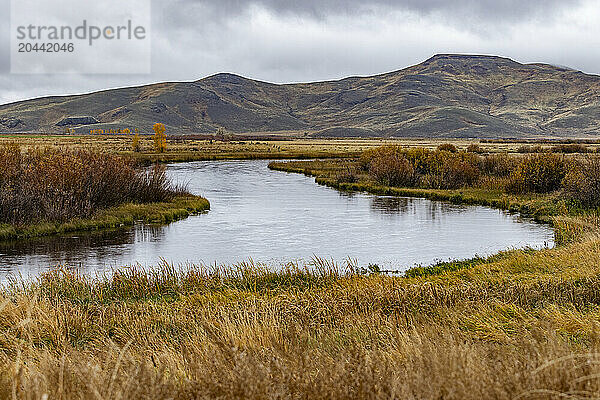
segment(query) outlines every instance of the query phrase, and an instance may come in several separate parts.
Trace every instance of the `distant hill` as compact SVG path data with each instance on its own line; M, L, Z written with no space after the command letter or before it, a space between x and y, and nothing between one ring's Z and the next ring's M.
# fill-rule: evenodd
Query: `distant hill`
M495 138L548 136L577 137L600 133L600 77L565 68L542 64L522 64L499 56L437 55L420 64L394 72L368 77L353 77L336 81L279 85L252 80L230 74L219 74L193 82L159 84L102 91L83 95L39 98L0 106L0 131L11 132L43 131L60 132L67 126L86 133L91 129L138 129L149 132L154 122L163 122L170 133L213 133L219 126L233 132L278 132L293 131L312 136L463 137Z

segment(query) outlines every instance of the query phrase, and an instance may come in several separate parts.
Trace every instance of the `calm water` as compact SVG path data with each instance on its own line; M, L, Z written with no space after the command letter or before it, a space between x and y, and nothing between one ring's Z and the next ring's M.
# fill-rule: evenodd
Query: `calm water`
M402 270L417 264L429 264L436 261L490 254L503 249L531 246L537 248L553 245L553 231L548 227L496 210L483 207L454 205L426 200L343 193L315 184L313 179L298 174L270 171L266 161L215 161L169 165L169 174L175 181L187 183L192 192L203 195L211 201L211 211L165 226L143 226L118 231L32 240L18 243L0 243L0 280L15 272L25 275L33 275L58 264L76 267L89 272L138 263L145 266L156 265L162 258L175 264L198 263L232 263L250 259L275 265L289 261L309 261L313 255L342 261L349 257L358 260L361 265L376 263L387 269Z

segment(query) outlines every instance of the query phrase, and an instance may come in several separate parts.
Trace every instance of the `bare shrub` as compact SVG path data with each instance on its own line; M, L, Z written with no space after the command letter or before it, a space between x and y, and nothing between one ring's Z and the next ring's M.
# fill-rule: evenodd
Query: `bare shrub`
M345 165L342 171L338 172L335 177L336 182L339 183L354 183L358 182L359 179L354 168L349 165Z
M563 181L563 187L566 195L572 200L577 202L582 206L588 208L595 208L600 207L600 158L596 157L589 157L579 161L567 174Z
M414 185L415 179L415 170L411 164L402 153L399 148L385 147L369 162L369 174L380 184L391 186L410 186Z
M503 153L499 154L489 155L483 158L482 163L482 168L484 173L495 176L500 177L508 177L514 169L515 169L519 162L519 158Z
M567 163L563 157L553 154L535 154L523 157L518 165L512 172L510 176L510 180L507 186L507 190L512 193L524 193L528 192L545 193L554 191L560 189L561 183L565 176L567 171Z
M151 202L166 201L172 199L180 189L173 187L166 177L164 166L157 166L149 170L138 169L133 160L115 155L102 154L87 150L33 149L23 153L17 145L6 145L0 148L0 221L6 223L19 224L43 221L64 221L74 218L83 218L91 216L97 210L115 206L127 202Z
M449 143L445 143L440 145L437 147L437 150L442 151L446 151L454 153L458 152L458 151L457 147L453 144Z
M478 158L472 154L466 153L451 154L439 151L434 153L430 160L429 172L423 177L422 182L425 186L430 187L444 189L454 189L472 185L476 183L480 175L480 171Z
M362 161L368 168L370 175L379 183L392 186L420 186L443 189L453 189L475 184L480 176L480 159L476 154L462 152L458 153L437 150L433 151L422 148L403 149L397 146L387 146L372 150L363 156Z

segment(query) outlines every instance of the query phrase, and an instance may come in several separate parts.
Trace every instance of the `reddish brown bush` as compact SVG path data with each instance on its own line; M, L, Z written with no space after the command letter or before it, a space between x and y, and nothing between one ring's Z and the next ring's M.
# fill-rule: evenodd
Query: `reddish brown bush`
M493 176L500 177L508 177L512 172L519 164L519 159L520 158L503 153L501 154L497 154L489 155L483 158L482 163L482 167L483 173Z
M480 174L479 160L477 156L467 153L462 153L452 154L447 152L439 151L433 153L430 159L428 171L422 179L422 184L427 187L443 189L454 189L467 186L471 186L475 184L479 178Z
M381 149L371 160L369 164L369 174L380 184L391 186L413 186L415 182L415 171L413 167L399 149L390 147Z
M337 183L353 183L358 182L359 178L354 168L349 165L346 165L341 172L339 172L335 175L335 179Z
M420 186L436 188L451 189L475 184L480 174L480 159L476 155L462 152L458 153L437 150L433 151L422 148L403 149L397 146L387 146L371 150L363 156L362 161L368 170L370 175L379 183L394 186Z
M439 145L437 148L437 150L442 151L446 151L454 153L458 152L458 150L456 146L450 143L446 143Z
M562 182L566 196L586 208L596 208L600 207L600 158L595 156L580 160L567 174Z
M132 160L117 156L97 153L85 150L34 149L23 153L17 145L8 145L0 148L0 222L18 224L45 221L65 221L74 217L82 218L91 216L97 210L114 206L127 202L137 202L141 203L170 200L180 189L173 187L166 177L164 166L156 166L149 170L137 169Z

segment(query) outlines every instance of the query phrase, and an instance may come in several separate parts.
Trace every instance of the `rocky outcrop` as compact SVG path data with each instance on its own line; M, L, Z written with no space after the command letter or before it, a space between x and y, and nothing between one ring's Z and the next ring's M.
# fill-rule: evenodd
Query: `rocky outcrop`
M0 117L0 126L1 126L8 129L13 129L21 127L25 127L25 124L23 120L18 118L10 117Z
M89 116L81 116L79 117L69 117L65 118L56 124L56 126L72 126L87 125L98 124L99 122L96 118Z

